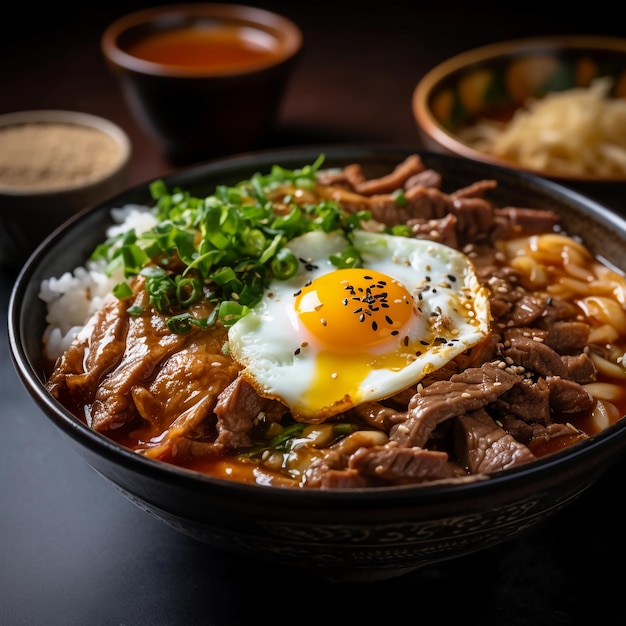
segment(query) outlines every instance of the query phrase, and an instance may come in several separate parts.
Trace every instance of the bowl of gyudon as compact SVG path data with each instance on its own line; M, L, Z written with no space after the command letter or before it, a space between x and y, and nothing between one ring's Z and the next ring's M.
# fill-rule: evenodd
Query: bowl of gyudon
M309 570L336 581L384 579L503 542L565 507L603 474L625 445L626 259L626 223L602 206L553 182L489 164L393 147L327 147L258 152L208 163L132 189L75 217L41 244L18 276L9 305L10 350L22 381L47 418L66 434L83 459L134 502L184 533L222 549Z

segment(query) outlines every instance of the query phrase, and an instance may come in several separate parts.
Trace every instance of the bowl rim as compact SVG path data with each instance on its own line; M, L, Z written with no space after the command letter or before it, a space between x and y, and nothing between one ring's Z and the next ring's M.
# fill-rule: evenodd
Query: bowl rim
M299 26L289 18L271 10L243 4L216 3L184 3L150 7L123 15L111 23L103 32L100 42L101 52L115 70L121 72L129 72L148 76L176 78L214 78L254 74L285 63L292 59L301 51L303 44L303 34ZM192 19L195 17L225 19L239 21L244 25L259 29L270 34L278 41L277 52L266 59L237 68L219 68L187 67L161 64L144 60L129 54L119 46L118 40L126 31L155 22L163 21Z
M0 195L12 197L61 197L77 191L89 189L106 184L129 166L132 155L132 144L129 136L120 126L108 119L94 114L78 111L55 109L35 109L11 112L0 115L0 130L10 126L26 124L64 124L95 129L101 131L115 141L119 149L118 157L115 163L102 175L97 178L62 187L29 189L23 188L0 187Z
M134 201L139 197L149 197L149 180L125 190L109 200L83 210L54 231L38 247L19 271L10 295L7 320L10 353L20 380L47 418L81 447L132 472L157 479L162 478L171 484L200 488L208 493L216 491L238 493L241 497L282 502L296 499L301 506L315 506L316 502L330 502L346 510L356 503L386 502L390 500L408 502L435 502L461 496L468 498L488 495L504 484L511 487L538 477L558 465L569 467L578 466L600 445L626 447L626 419L622 418L612 425L567 449L555 452L525 465L484 476L472 476L460 481L439 481L418 485L391 486L329 490L294 488L243 483L215 477L143 456L94 431L74 416L45 390L38 373L32 365L21 340L29 331L22 322L22 301L33 275L64 233L91 216ZM297 157L303 164L312 162L322 153L331 159L345 159L346 155L358 159L367 155L400 156L415 153L451 163L465 161L462 157L391 145L335 145L267 149L218 159L180 170L162 178L169 187L183 186L189 179L217 174L224 175L233 168L264 166ZM555 198L575 204L585 212L590 212L607 226L626 232L626 219L588 197L548 179L491 164L475 163L473 167L488 169L491 175L514 176L520 182Z
M431 95L440 82L446 78L471 66L488 60L541 51L576 50L594 49L620 52L626 54L626 38L596 35L559 35L555 36L539 36L500 41L461 52L445 60L433 67L422 76L414 88L411 102L413 114L420 131L450 154L458 154L462 157L533 174L566 184L570 182L595 183L614 185L624 184L626 177L619 178L588 175L548 174L541 170L522 166L475 149L458 139L456 135L445 128L434 115L429 105Z

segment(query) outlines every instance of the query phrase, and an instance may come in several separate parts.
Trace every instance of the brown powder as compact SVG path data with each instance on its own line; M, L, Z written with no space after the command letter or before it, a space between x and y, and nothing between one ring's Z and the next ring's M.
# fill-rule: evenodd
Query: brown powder
M14 190L18 191L31 189L40 190L52 190L74 186L102 178L115 167L120 158L120 149L117 143L103 131L93 128L65 123L26 123L0 128L0 189Z

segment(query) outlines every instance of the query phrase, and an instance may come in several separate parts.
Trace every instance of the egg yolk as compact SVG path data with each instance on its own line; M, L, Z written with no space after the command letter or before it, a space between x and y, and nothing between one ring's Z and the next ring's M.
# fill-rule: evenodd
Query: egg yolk
M295 308L299 319L306 329L322 344L338 351L365 351L386 345L392 338L398 338L410 325L416 314L412 296L403 284L385 274L370 269L349 268L339 270L322 275L303 288L296 296Z

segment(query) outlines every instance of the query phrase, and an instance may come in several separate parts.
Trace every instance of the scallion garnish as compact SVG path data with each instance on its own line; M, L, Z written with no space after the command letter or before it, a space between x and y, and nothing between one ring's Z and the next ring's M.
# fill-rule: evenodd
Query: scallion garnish
M256 174L232 186L217 186L213 194L202 198L177 188L170 190L162 180L150 183L150 192L155 204L153 212L158 222L153 228L139 234L132 230L113 237L95 249L91 257L104 259L109 273L121 268L126 279L142 274L152 305L169 319L169 325L173 332L188 332L193 327L205 327L218 319L228 326L248 313L260 300L273 279L286 280L298 271L298 262L287 246L291 239L313 230L328 232L342 230L349 239L352 231L371 216L367 211L347 215L337 203L326 200L316 203L296 203L297 190L314 191L317 172L325 160L321 154L313 164L293 171L274 165L268 175ZM187 309L205 296L215 308L215 319L202 321L194 318ZM332 258L337 267L353 267L362 263L358 252L351 246L345 253ZM123 282L113 292L122 299L132 295L130 286Z

